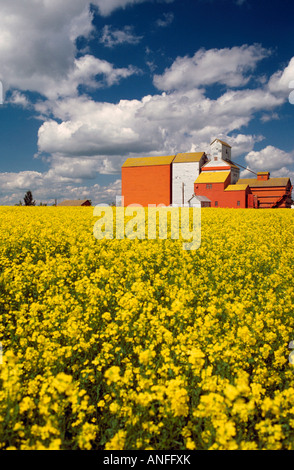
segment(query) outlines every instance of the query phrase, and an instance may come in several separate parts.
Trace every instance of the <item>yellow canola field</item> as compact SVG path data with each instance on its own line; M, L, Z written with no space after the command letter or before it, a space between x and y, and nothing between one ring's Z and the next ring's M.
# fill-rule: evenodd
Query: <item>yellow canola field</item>
M0 449L107 449L158 449L163 450L200 449L294 449L294 369L289 360L289 342L294 340L293 284L294 248L294 210L202 209L202 244L197 251L184 251L180 240L97 240L93 235L93 208L17 207L0 207L0 338L2 349L0 368Z

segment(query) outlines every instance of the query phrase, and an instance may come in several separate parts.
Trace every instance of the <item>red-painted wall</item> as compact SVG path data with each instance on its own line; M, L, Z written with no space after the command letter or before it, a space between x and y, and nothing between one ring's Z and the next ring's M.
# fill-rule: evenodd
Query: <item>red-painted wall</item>
M147 166L137 167L130 167L122 168L122 195L124 198L124 205L127 206L130 204L139 204L145 207L149 204L163 204L167 206L171 204L171 185L172 177L171 173L172 169L170 164L166 165Z
M224 189L224 183L211 183L212 188L207 188L207 183L196 183L198 184L194 184L194 191L196 195L198 195L205 196L209 198L211 202L211 207L215 207L215 201L217 201L219 207L223 207L221 205L221 201L223 197Z
M224 197L222 200L222 207L235 208L247 208L248 206L248 190L240 190L236 191L230 191L224 192Z
M238 208L248 208L248 194L250 194L249 186L246 190L230 191L225 191L225 189L228 185L230 181L230 175L224 183L211 183L212 187L210 188L207 187L207 183L200 183L194 184L194 191L196 195L200 195L208 197L211 201L211 207Z

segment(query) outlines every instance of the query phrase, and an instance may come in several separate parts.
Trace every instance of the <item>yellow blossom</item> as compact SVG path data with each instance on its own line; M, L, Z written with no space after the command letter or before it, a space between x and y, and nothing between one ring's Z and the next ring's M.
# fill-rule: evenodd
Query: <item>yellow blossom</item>
M294 407L294 381L291 346L294 336L293 308L294 248L289 234L294 233L294 211L279 209L265 211L204 208L201 212L201 245L196 251L182 250L182 239L96 239L93 235L93 207L22 207L2 206L0 222L0 312L0 449L27 450L64 449L107 450L171 448L176 441L178 448L206 450L294 449L292 436Z

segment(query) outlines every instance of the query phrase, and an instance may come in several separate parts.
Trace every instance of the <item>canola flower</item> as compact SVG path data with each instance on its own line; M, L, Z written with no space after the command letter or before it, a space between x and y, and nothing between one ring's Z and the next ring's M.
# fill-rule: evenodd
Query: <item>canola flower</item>
M257 450L294 450L294 370L288 345L294 340L294 272L294 210L202 209L201 247L194 251L183 251L181 239L130 239L98 240L93 236L93 208L23 207L0 207L0 341L3 349L0 367L0 450L122 449Z

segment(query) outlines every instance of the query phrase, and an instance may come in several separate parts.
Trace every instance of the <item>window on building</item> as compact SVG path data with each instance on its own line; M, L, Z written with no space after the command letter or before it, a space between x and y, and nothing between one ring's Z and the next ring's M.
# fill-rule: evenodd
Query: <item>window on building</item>
M206 184L206 189L212 189L212 184Z
M215 201L215 207L218 207L218 201Z
M237 206L240 206L240 201L237 201Z

